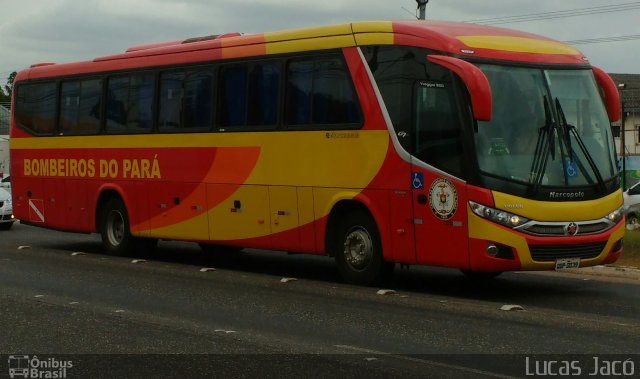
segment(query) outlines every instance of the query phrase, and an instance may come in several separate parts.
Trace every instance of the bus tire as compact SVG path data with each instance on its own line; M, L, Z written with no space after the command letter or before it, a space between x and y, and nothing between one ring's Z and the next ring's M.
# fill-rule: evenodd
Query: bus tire
M334 249L335 257L339 272L344 281L353 284L369 286L381 283L390 275L394 264L384 261L380 236L375 223L371 216L366 211L356 210L347 213L338 226Z
M120 198L111 198L106 203L102 211L102 219L100 225L100 230L103 246L106 252L111 255L122 256L130 254L135 250L134 243L134 238L130 232L129 220L126 208L124 204Z

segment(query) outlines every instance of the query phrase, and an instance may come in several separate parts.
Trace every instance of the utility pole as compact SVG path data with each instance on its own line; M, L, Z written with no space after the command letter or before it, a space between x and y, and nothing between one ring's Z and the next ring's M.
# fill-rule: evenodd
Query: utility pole
M622 173L621 180L621 184L623 191L627 189L626 176L626 140L625 136L626 132L625 127L626 116L625 105L625 100L623 94L626 88L626 84L621 82L618 86L621 102L621 115L620 119L621 125L620 129L621 133L620 137L621 155L621 169Z
M418 4L419 16L418 18L421 20L425 20L426 18L426 6L429 1L430 0L416 0Z

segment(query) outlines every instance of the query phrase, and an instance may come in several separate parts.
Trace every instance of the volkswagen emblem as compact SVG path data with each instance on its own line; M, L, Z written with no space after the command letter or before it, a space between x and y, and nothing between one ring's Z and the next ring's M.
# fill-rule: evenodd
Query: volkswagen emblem
M572 222L568 224L564 227L565 235L571 236L575 236L578 232L578 226L576 223Z

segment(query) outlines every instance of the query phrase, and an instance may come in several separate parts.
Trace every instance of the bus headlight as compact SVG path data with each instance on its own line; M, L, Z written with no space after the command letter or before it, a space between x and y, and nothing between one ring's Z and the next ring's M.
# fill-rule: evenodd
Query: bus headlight
M469 200L470 209L478 216L508 227L513 228L520 226L524 224L529 221L529 219L504 211L496 209L479 204Z
M615 224L623 218L624 214L625 207L623 206L615 210L608 215L606 216L607 220L608 220L614 224Z

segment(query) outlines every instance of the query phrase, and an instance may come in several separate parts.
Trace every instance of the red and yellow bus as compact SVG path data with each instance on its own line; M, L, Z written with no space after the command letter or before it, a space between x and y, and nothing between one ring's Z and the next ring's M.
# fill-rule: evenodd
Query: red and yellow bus
M378 283L396 264L452 267L474 276L492 276L507 270L549 270L609 263L619 258L624 234L621 191L610 124L619 117L619 98L613 81L574 48L540 36L505 29L461 23L423 21L365 22L252 35L234 33L130 48L123 53L70 64L38 64L19 73L15 80L11 126L11 166L15 216L25 223L67 231L101 234L106 251L120 254L154 247L158 239L186 240L209 246L245 247L334 256L342 276L350 283Z

